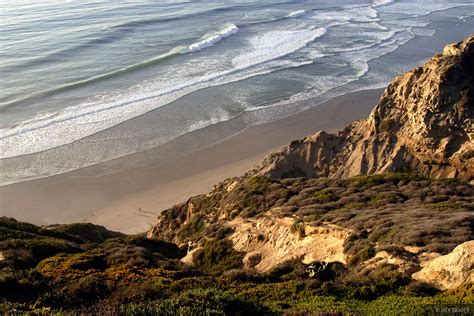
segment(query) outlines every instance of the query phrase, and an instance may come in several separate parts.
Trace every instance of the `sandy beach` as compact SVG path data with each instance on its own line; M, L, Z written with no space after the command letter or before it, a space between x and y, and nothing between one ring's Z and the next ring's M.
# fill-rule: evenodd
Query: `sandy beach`
M332 132L339 130L353 120L364 118L368 115L382 93L381 88L351 93L337 97L297 114L277 121L248 128L241 132L212 145L194 150L198 145L197 140L224 134L225 124L217 124L180 137L166 144L150 150L59 175L18 183L0 187L0 199L2 215L39 224L66 223L87 221L106 226L111 229L129 233L136 233L145 231L155 219L159 212L185 200L193 195L207 192L216 183L230 177L240 175L250 168L267 154L285 145L291 141L321 130Z

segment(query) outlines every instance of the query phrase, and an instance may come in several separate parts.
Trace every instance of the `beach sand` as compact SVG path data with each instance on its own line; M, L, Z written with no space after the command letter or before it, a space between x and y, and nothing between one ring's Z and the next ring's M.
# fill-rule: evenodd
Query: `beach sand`
M59 175L18 183L0 187L0 203L2 215L37 224L88 222L103 225L110 229L130 233L144 232L156 219L159 212L181 202L185 201L191 196L209 191L213 185L227 178L243 174L267 154L280 148L290 142L321 130L332 132L339 130L352 121L367 117L382 93L381 89L354 92L337 97L304 111L277 121L248 128L241 132L212 145L191 151L196 145L197 133L200 138L222 134L223 124L207 127L197 132L184 135L166 144L150 150Z

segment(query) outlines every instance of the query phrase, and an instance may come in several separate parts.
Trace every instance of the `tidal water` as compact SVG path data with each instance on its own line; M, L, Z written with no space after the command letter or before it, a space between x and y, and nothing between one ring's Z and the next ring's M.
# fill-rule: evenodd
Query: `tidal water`
M241 117L245 125L253 125L287 116L308 107L308 100L323 100L335 95L357 90L385 86L393 77L421 63L449 41L456 41L473 31L474 2L469 0L397 0L393 1L329 0L315 1L267 0L211 1L152 0L126 1L96 0L72 1L2 0L0 4L0 185L61 173L152 148L199 129ZM151 111L155 113L153 124L131 130L119 127L132 119L145 115ZM57 150L47 158L34 158L49 150ZM56 151L74 145L74 150ZM31 158L27 164L22 163L27 155Z

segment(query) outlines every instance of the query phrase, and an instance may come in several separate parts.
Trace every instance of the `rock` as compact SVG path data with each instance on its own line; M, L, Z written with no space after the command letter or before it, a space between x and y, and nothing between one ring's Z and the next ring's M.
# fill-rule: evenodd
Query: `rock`
M202 250L204 248L200 247L197 247L189 252L186 256L181 259L181 263L182 262L189 265L193 265L195 261L196 258Z
M474 282L474 239L457 246L451 253L437 258L433 260L418 272L411 275L414 279L428 283L442 290L454 289L467 282Z
M250 269L254 267L258 264L259 264L262 258L262 257L261 253L257 251L253 251L246 254L243 260L244 268L246 269Z
M409 172L432 178L455 178L472 181L474 177L474 45L474 35L457 44L448 45L443 53L434 57L421 67L416 68L396 78L386 89L380 100L371 113L368 119L354 122L337 134L319 132L302 140L293 142L282 150L270 155L259 165L251 171L250 175L263 174L272 178L301 177L317 177L346 178L351 176L392 172Z
M244 260L244 266L253 255L258 253L260 257L257 263L253 264L257 261L252 261L252 268L260 272L265 272L287 261L299 258L305 265L316 261L335 262L345 263L344 247L343 246L345 240L350 235L351 231L334 225L314 226L308 226L306 230L306 238L301 238L291 232L291 227L294 222L294 217L280 217L276 216L270 212L268 212L256 218L247 218L245 219L237 218L227 224L233 227L233 233L227 237L232 241L234 249L240 252L248 253ZM256 238L260 234L268 237L262 240Z

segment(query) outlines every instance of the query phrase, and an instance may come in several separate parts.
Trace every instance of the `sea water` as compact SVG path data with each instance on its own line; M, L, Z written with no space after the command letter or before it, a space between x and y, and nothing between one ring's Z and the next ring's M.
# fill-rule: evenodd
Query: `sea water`
M442 46L446 40L458 40L473 30L474 3L467 0L444 1L440 0L315 1L251 0L227 1L146 0L126 1L96 0L72 1L2 0L0 4L0 185L61 173L156 147L180 136L206 127L239 118L244 126L275 120L302 110L332 96L356 90L383 87L396 75L418 65ZM126 129L129 121L155 112L153 124ZM416 49L407 49L411 43Z

